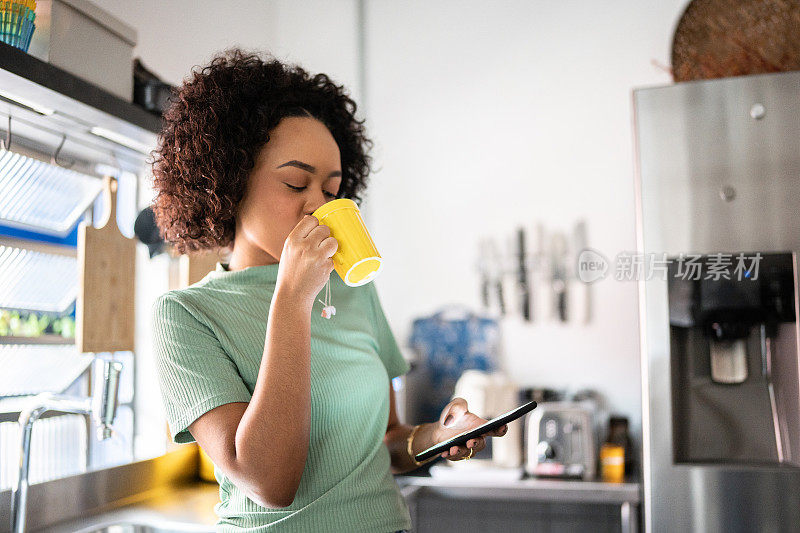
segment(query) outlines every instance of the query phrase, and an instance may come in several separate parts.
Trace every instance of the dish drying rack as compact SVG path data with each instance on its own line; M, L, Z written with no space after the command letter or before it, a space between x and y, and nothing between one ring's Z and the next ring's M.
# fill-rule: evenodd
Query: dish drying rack
M78 291L77 248L64 243L102 190L100 180L82 173L38 160L31 157L0 148L0 190L5 191L0 203L0 224L8 228L20 230L14 237L0 236L0 309L22 313L43 313L56 318L73 313ZM22 337L13 335L0 336L0 343L40 343L38 337ZM45 343L75 343L73 338L44 335L41 341ZM63 242L42 242L47 240Z

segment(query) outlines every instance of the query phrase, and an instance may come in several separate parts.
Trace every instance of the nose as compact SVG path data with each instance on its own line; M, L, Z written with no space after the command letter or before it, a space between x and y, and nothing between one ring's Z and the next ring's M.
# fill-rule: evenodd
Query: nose
M327 198L322 190L320 190L311 194L307 202L306 207L307 214L310 215L320 207L328 202L328 198Z

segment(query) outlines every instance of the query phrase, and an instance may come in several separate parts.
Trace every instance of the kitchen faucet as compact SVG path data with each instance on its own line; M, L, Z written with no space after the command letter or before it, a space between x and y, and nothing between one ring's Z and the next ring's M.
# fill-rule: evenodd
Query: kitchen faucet
M24 533L26 522L26 510L32 426L45 412L52 411L79 414L93 417L97 425L97 440L104 440L111 437L113 424L116 413L118 395L119 377L122 367L121 362L104 360L103 369L103 382L101 387L97 387L89 397L62 396L51 393L43 393L34 397L31 402L20 414L19 421L21 438L20 443L19 470L12 492L11 507L11 525L13 533Z

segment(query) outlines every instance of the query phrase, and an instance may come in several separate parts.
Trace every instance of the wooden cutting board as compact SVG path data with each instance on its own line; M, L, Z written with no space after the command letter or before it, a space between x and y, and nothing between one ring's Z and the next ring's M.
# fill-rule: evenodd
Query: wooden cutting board
M116 221L116 204L117 180L107 176L104 180L103 191L106 213L100 220L100 229L82 221L78 233L78 258L79 284L76 308L76 341L78 352L93 352L130 351L134 349L135 252L135 240L126 238L118 229Z

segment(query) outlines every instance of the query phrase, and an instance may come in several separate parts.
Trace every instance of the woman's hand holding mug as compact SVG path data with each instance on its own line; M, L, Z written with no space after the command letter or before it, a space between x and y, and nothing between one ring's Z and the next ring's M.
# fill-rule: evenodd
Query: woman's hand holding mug
M338 248L338 241L331 236L330 228L319 223L317 219L310 215L306 215L295 227L290 233L285 241L281 255L276 287L276 292L288 291L301 302L307 302L312 306L316 297L325 285L334 269L334 263L331 258Z

